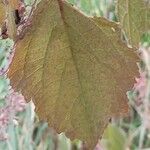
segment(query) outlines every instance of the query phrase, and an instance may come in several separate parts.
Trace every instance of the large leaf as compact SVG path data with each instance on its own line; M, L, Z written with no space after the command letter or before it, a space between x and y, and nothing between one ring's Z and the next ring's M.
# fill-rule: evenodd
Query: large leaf
M130 44L136 47L140 46L139 45L139 43L144 32L148 32L146 31L150 30L150 2L145 0L118 0L117 9L118 18L119 18L121 25L125 32Z
M64 131L71 139L78 138L85 141L89 144L89 147L93 147L96 143L98 139L102 134L105 127L108 123L110 117L114 115L119 116L127 113L128 109L126 94L126 91L130 89L137 71L136 62L138 58L133 49L128 48L120 39L120 30L117 24L108 21L102 18L88 18L82 14L65 2L61 2L56 0L42 0L34 13L32 25L28 30L24 39L18 42L16 46L16 50L14 58L9 70L8 75L15 90L20 90L27 100L33 99L35 103L37 112L40 118L46 120L49 124L49 126L53 127L59 132Z

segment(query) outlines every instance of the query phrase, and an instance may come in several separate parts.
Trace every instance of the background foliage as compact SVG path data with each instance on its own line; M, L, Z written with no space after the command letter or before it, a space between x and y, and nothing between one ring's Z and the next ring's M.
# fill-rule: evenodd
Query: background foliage
M39 122L38 118L34 112L34 107L33 103L25 104L21 96L17 93L10 92L9 81L3 74L9 63L9 57L10 53L13 43L11 40L6 40L0 39L0 65L1 69L0 84L0 107L9 106L6 104L10 101L16 105L11 105L7 111L13 112L12 118L3 117L1 114L5 114L1 111L0 118L0 124L1 126L0 133L3 137L0 136L1 140L0 145L0 150L35 150L33 149L42 150L76 150L80 149L87 150L86 145L82 141L76 140L72 142L63 134L57 135L53 129L48 128L47 123ZM150 73L149 65L150 67L150 34L146 32L141 40L139 52L141 56L142 60L139 64L140 72L140 77L136 79L135 84L132 91L129 91L128 94L130 109L130 113L128 117L117 119L112 117L111 123L105 131L101 141L97 145L96 150L138 150L150 149L150 103L149 101L150 81L149 77ZM92 16L102 16L107 18L110 20L117 21L115 10L115 0L67 0L73 4L86 14ZM30 10L32 3L33 5L33 0L25 0ZM4 125L7 124L8 119L12 121L6 129ZM21 99L20 103L16 103L17 99ZM9 92L10 97L6 97ZM7 132L7 134L4 133L5 129ZM21 109L15 109L16 107Z

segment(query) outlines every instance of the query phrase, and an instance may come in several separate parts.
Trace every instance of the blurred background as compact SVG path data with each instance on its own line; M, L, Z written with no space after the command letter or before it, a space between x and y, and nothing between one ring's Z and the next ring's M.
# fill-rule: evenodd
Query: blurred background
M47 123L43 122L39 122L38 116L34 113L34 105L31 100L31 103L26 104L22 95L11 90L11 88L9 84L10 82L4 74L11 60L10 56L13 45L13 41L9 39L4 39L0 38L0 150L88 150L88 148L84 142L79 140L71 141L66 137L64 133L58 135L54 130L48 127ZM124 118L112 118L110 123L106 129L101 140L100 139L95 149L96 150L150 150L150 33L146 33L148 34L143 34L140 45L139 53L141 57L141 62L138 63L139 69L139 77L135 78L135 83L132 90L127 92L129 107L130 105L130 112L128 116ZM106 18L112 21L117 21L117 18L115 8L116 4L115 0L68 0L68 2L72 4L83 12L89 16L101 16ZM27 10L31 10L34 4L34 0L25 0L25 6Z

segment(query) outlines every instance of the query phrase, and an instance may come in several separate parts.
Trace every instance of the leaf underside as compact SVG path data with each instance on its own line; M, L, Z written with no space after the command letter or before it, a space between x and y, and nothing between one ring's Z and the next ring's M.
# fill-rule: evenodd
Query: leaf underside
M128 48L120 39L120 30L117 24L110 22L103 18L88 18L67 3L55 0L42 0L35 10L32 21L32 26L28 30L23 40L19 41L16 46L16 51L8 75L10 77L13 88L18 91L21 91L27 100L33 99L36 106L36 111L41 119L47 121L50 127L54 127L59 132L65 132L71 139L78 138L84 141L86 141L91 149L94 147L106 126L110 117L122 115L127 113L128 109L126 93L132 86L137 70L136 62L138 58L133 49Z
M129 42L132 46L139 47L140 39L141 41L141 36L142 36L144 32L146 32L150 31L150 2L145 0L118 0L117 6L117 10L118 18L125 33L129 41Z

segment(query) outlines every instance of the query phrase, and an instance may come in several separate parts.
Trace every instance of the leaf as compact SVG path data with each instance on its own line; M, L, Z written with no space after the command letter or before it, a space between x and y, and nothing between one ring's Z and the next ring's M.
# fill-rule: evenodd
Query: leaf
M125 33L128 39L130 44L136 47L139 47L139 42L140 44L141 37L143 34L143 33L148 31L149 29L150 31L150 2L149 2L145 0L118 0L117 9L118 18Z
M3 3L2 2L1 0L0 3L0 28L5 18L5 8Z
M15 10L17 9L19 2L18 0L10 0L9 3L4 5L0 0L0 28L1 26L4 21L5 17L7 18L7 27L9 38L14 39L15 39L16 35L16 31L17 33L16 28L17 28L15 22L15 16L14 18L15 14ZM6 15L7 13L7 17Z
M15 40L17 32L17 29L15 21L15 16L14 18L15 14L15 9L13 8L14 6L13 7L11 3L7 5L6 4L7 18L8 22L7 27L9 38L13 39L14 40Z
M14 9L18 9L19 1L21 0L10 0L9 2L12 8Z
M124 131L120 129L114 125L110 124L106 129L104 133L103 138L104 139L106 140L105 144L107 148L107 150L125 150L126 148L126 137L124 132L122 132Z
M71 146L70 139L69 141L63 133L59 135L59 141L58 146L58 150L69 150Z
M132 86L134 78L138 71L137 70L136 62L138 58L133 49L128 48L120 39L120 30L117 24L110 22L103 18L89 18L77 11L74 7L70 6L67 2L63 2L55 0L42 0L34 13L32 25L28 30L25 37L17 43L15 55L8 74L14 89L21 91L27 100L33 99L36 106L36 110L40 118L47 121L50 127L54 127L59 132L65 132L71 139L78 138L84 141L86 141L91 149L94 147L109 121L109 117L122 115L127 113L128 109L126 93Z

